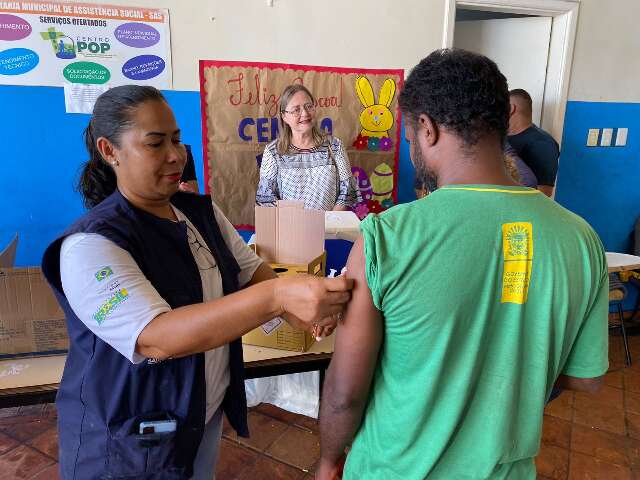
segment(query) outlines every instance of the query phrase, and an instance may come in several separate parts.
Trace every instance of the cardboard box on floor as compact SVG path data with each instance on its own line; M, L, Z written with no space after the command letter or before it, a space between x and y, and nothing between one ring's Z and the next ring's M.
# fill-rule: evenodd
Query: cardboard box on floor
M64 315L56 300L50 287L43 276L40 268L30 267L28 268L10 268L0 269L0 356L8 356L35 353L48 353L64 351L68 349L68 338Z
M256 242L255 248L258 255L270 264L279 276L284 276L305 273L324 277L326 269L326 255L324 251L325 216L324 211L304 209L302 202L279 201L276 207L256 207L255 212ZM281 319L274 319L244 335L243 343L253 345L286 350L303 352L308 350L315 340L311 334L293 328Z

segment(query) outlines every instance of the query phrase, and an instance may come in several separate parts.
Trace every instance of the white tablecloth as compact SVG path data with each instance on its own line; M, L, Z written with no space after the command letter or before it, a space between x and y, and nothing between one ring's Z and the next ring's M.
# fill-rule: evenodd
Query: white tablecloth
M640 268L640 257L632 255L622 253L612 252L606 252L607 263L610 271L619 271Z

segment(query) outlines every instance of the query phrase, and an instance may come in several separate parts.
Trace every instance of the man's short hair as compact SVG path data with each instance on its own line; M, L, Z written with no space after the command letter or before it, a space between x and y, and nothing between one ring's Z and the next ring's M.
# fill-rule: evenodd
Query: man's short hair
M512 89L509 93L510 97L517 99L518 104L524 107L524 113L531 115L532 111L532 99L530 95L526 90L522 89Z
M399 103L402 111L415 119L421 114L426 114L438 125L444 127L457 135L469 146L475 145L481 137L491 134L497 135L501 141L505 138L508 128L510 106L507 80L492 60L484 56L460 49L443 49L435 51L425 58L412 70L405 83L399 98Z

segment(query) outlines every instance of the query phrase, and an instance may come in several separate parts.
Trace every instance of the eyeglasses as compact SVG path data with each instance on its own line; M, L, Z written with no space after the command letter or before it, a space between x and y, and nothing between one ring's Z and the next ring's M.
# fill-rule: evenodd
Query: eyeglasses
M295 117L300 117L302 113L302 108L309 114L311 114L315 112L316 108L314 104L312 103L307 103L302 106L303 107L298 106L292 110L289 111L285 110L281 111L284 113L287 113Z

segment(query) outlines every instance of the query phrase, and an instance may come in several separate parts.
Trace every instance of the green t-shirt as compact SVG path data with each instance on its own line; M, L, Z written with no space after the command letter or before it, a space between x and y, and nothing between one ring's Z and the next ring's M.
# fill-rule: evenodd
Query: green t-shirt
M544 405L555 381L561 373L576 377L598 377L608 369L608 277L606 259L600 239L585 221L535 190L529 188L480 185L457 185L441 188L422 200L396 207L378 216L370 215L360 225L365 241L366 275L375 306L384 314L384 337L363 422L348 455L344 478L374 480L455 479L535 479L534 458L539 449Z

